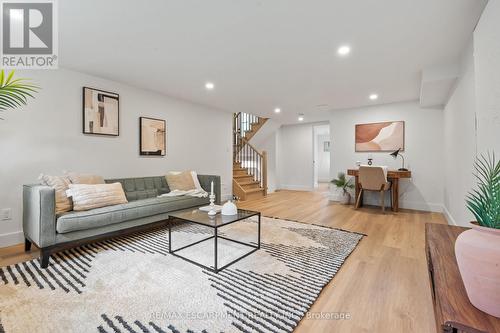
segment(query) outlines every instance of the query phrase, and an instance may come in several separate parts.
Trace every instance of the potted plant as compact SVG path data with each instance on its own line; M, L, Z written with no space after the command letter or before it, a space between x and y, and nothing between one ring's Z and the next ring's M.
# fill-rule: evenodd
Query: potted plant
M495 160L494 154L477 158L474 166L478 183L477 188L468 194L467 201L467 206L476 218L476 222L471 223L472 228L460 234L455 243L455 252L458 265L467 294L471 303L479 309L495 317L500 317L500 163Z
M347 190L354 188L354 186L351 182L351 179L347 180L346 177L345 173L341 172L338 173L338 178L331 181L338 189L342 189L342 197L340 201L343 204L349 204L351 199L351 195L349 191Z
M39 87L30 83L27 79L20 78L16 79L13 78L15 72L12 70L7 77L3 69L0 72L0 112L10 108L15 108L27 104L28 97L34 98L32 93L36 93L38 91ZM4 120L1 117L0 120Z

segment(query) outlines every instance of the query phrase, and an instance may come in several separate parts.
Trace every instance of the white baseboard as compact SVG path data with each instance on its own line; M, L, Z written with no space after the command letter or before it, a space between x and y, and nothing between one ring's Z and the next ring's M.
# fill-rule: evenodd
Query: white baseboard
M4 234L0 234L0 248L5 247L16 245L24 242L24 236L22 231L17 232L8 233Z
M313 191L314 189L314 188L306 186L296 185L280 185L279 189L286 190L306 191Z
M449 225L453 225L458 226L458 225L453 217L446 207L447 206L443 205L443 213Z
M423 211L427 211L434 212L443 213L443 206L442 204L432 203L420 202L404 201L400 201L399 203L399 207L409 209Z

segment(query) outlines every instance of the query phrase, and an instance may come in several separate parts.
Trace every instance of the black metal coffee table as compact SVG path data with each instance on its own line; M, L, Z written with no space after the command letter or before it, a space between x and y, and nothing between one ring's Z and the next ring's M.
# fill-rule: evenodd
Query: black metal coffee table
M212 271L216 273L244 258L261 248L260 247L261 213L259 212L238 209L238 214L229 216L220 214L210 217L207 212L201 211L197 208L191 208L173 212L169 214L168 232L169 232L169 253L198 266ZM213 235L181 247L176 249L172 249L172 224L175 220L179 220L212 228L215 231ZM252 244L229 238L218 234L218 229L249 218L253 216L258 216L257 231L257 245ZM177 252L211 239L214 239L214 264L213 268L202 264L178 254ZM252 249L250 251L221 267L218 267L218 239L222 239L240 244Z

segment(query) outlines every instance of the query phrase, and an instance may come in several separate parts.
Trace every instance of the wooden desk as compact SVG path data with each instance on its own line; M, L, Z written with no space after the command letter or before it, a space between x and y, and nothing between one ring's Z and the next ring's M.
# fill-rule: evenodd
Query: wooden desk
M460 275L454 251L455 241L459 234L468 229L467 228L452 226L442 224L426 223L425 228L426 251L430 283L436 321L438 332L500 333L500 318L496 318L481 311L473 306L468 299L462 279Z
M388 180L392 182L392 210L396 212L399 210L399 178L411 178L411 171L388 170L387 176ZM359 198L358 197L359 191L359 175L358 177L359 169L348 169L347 174L355 177L355 199ZM360 199L360 206L363 203L362 198Z

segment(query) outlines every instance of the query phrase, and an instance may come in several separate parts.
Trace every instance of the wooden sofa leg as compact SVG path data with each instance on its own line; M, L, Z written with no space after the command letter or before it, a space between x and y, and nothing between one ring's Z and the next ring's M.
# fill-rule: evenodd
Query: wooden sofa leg
M31 250L31 245L32 245L31 241L26 238L25 239L25 245L24 249L26 253L27 252Z
M41 268L45 268L44 269L48 267L50 256L50 252L46 250L42 249L40 250L40 254Z

